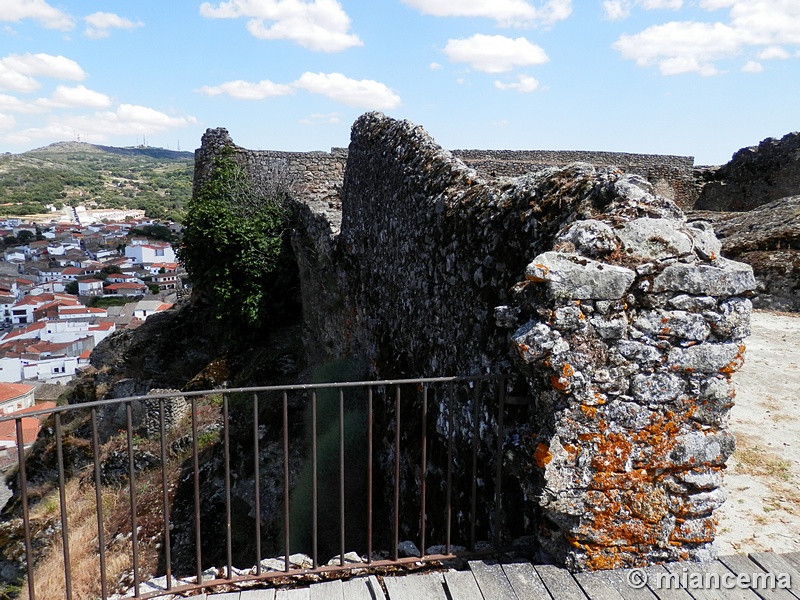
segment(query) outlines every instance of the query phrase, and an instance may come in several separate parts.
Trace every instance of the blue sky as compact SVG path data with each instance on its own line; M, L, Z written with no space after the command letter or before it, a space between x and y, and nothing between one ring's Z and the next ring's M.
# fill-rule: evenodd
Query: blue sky
M362 113L372 109L422 125L445 148L604 150L696 156L696 164L722 164L739 148L800 129L800 4L799 0L213 0L0 0L0 151L18 152L67 139L130 147L139 143L193 151L206 127L227 127L236 143L251 148L286 150L323 150L348 144L351 123Z

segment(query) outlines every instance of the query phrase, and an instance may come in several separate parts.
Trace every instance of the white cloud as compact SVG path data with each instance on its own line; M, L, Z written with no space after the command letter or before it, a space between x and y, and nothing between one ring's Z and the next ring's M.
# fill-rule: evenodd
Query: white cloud
M291 86L284 84L277 84L267 80L256 83L252 83L241 80L237 80L224 83L217 86L204 86L197 91L210 96L216 96L225 94L237 99L244 100L262 100L271 97L287 95L293 93Z
M744 64L741 70L748 73L757 73L761 72L765 69L762 64L756 61L751 60Z
M770 46L759 52L757 56L760 60L787 59L791 57L791 54L781 47L777 46Z
M518 66L528 66L546 63L549 59L543 49L524 38L518 38L514 39L498 35L492 36L476 34L469 38L448 40L444 49L445 53L451 61L468 63L473 69L488 73L499 73L509 71Z
M305 72L297 81L292 84L296 88L327 97L335 101L349 106L367 109L384 110L396 108L402 103L400 97L384 84L373 80L357 80L349 78L340 73L317 73Z
M22 74L15 70L6 66L0 59L0 89L21 92L32 92L39 88L40 84L33 78Z
M110 36L110 29L130 29L142 27L144 23L137 21L135 22L112 13L102 12L97 12L83 18L87 22L87 27L84 32L87 37L94 39L100 39Z
M0 90L9 90L18 92L29 93L39 89L42 85L36 80L37 76L51 77L56 79L81 80L85 78L86 74L78 63L62 56L56 56L45 54L29 54L22 55L12 54L0 59Z
M529 93L538 89L540 85L539 81L530 76L524 75L519 75L517 81L512 83L506 83L499 81L494 82L495 87L501 90L515 90L521 93Z
M53 29L65 31L74 28L75 24L74 19L69 15L55 8L43 0L0 0L0 21L11 22L18 22L25 19L32 19L49 29Z
M715 63L720 60L731 58L741 53L753 53L746 65L757 62L752 58L762 60L791 57L791 53L784 46L800 46L800 2L793 0L750 0L746 2L734 0L701 0L700 7L708 11L728 10L728 20L709 23L696 21L674 22L654 26L632 36L622 35L613 46L622 53L623 57L633 60L640 66L658 66L663 74L673 74L695 72L704 75L716 74L720 72ZM631 5L627 0L619 0L610 4ZM668 0L647 0L666 4ZM753 73L757 68L752 64L748 68Z
M429 65L429 69L434 70L442 70L444 66L439 63L435 62L431 62Z
M195 117L174 117L148 107L126 104L121 104L113 111L105 111L81 115L53 115L45 126L7 133L0 138L7 142L18 144L28 144L39 139L72 139L77 131L83 139L99 143L105 142L116 136L147 135L180 128L197 123Z
M692 72L696 72L702 75L712 75L718 72L712 61L737 53L743 44L741 37L735 29L721 23L710 24L694 22L671 22L651 27L633 36L623 35L612 45L625 58L633 60L640 66L658 66L662 74L669 75Z
M60 55L56 56L42 53L33 54L29 53L21 55L12 54L0 59L0 64L22 75L34 77L41 76L69 80L80 81L86 78L86 73L77 62Z
M104 94L88 89L82 85L70 87L58 85L50 98L37 101L38 105L47 107L64 108L70 108L79 107L97 109L108 108L112 103L111 98Z
M337 124L341 122L341 115L335 111L330 113L315 113L299 121L300 124L309 126L313 126L321 123L326 124Z
M229 0L216 6L209 2L202 3L199 13L206 18L225 19L248 18L247 29L254 36L261 39L283 39L292 41L305 48L316 51L335 52L364 44L357 35L349 33L350 19L337 0Z
M5 130L12 129L16 126L16 120L12 115L8 115L0 112L0 128Z
M255 83L238 80L224 83L216 86L205 86L196 91L210 96L227 95L237 99L250 100L262 100L266 98L291 94L297 90L301 90L327 97L337 102L350 106L369 109L383 110L395 108L401 104L401 98L384 84L373 80L357 80L349 78L340 73L317 73L305 72L295 81L289 84L277 84L267 80Z
M605 0L602 4L606 17L611 20L622 20L628 18L633 8L640 7L646 10L678 10L682 8L683 4L683 0Z
M14 96L4 94L0 94L0 111L20 113L35 113L42 112L43 109L29 102L25 102Z
M551 25L570 16L572 12L572 0L548 0L539 7L534 6L529 0L403 0L404 3L424 14L440 17L477 17L493 19L501 26L529 26L538 24Z

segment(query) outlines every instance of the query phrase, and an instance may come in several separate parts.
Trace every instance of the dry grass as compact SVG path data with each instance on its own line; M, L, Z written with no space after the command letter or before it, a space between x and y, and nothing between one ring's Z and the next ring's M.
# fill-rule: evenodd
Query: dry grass
M780 457L776 454L762 447L757 446L744 446L737 448L733 456L737 462L737 466L742 473L757 476L764 476L772 478L777 478L783 481L788 481L791 477L791 462Z
M96 498L93 467L89 467L67 482L65 488L69 536L70 566L73 598L85 600L101 597L101 577L98 544ZM125 484L119 487L104 486L101 492L105 547L105 571L107 590L110 594L131 583L133 568L131 534L129 487ZM55 482L39 486L33 491L40 500L31 507L31 520L43 524L43 530L51 523L56 531L36 562L34 577L36 598L55 599L65 597L65 578L62 534L58 527L61 518L59 490ZM145 581L156 573L164 531L161 467L136 473L137 517L139 572L140 581ZM186 457L185 449L180 455L168 457L166 469L170 503L180 475L180 464ZM101 462L114 451L127 452L127 435L122 432L107 441L101 451ZM200 426L215 422L219 416L219 409L210 402L203 401L198 408ZM160 440L135 437L137 451L146 451L158 456L160 452ZM166 440L167 446L189 431L188 419L181 427L169 433ZM27 583L23 583L20 600L28 600Z
M77 477L65 485L69 540L71 577L74 598L85 599L100 597L100 567L98 549L97 511L95 505L95 487L83 485ZM65 583L63 545L61 535L56 535L47 553L37 564L34 571L36 598L62 598L65 592ZM106 555L106 579L109 589L114 589L121 576L132 567L130 543L120 544L116 542L109 545ZM60 521L60 500L57 489L34 507L31 514L32 519L54 522ZM102 493L104 515L112 515L124 506L124 495L121 490L104 489ZM114 533L105 527L106 539L111 539ZM27 600L28 592L26 586L20 598Z

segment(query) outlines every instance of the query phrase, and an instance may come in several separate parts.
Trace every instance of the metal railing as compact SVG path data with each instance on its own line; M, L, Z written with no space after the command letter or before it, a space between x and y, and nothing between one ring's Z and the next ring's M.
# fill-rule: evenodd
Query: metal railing
M502 465L505 411L519 399L506 396L507 375L491 375L256 387L171 393L95 401L0 417L0 421L14 421L17 440L16 509L22 520L28 598L37 598L37 564L46 551L32 544L32 510L45 499L41 492L31 493L31 471L24 460L23 418L46 418L40 438L28 454L55 449L61 544L51 544L49 552L63 555L63 588L66 600L81 597L73 591L74 559L71 555L71 523L67 487L71 478L82 477L84 494L92 486L96 516L96 547L91 556L98 563L100 586L95 597L108 598L117 583L108 580L108 551L113 541L118 553L122 538L132 569L132 586L136 598L149 598L232 583L314 573L432 561L500 549L503 540ZM366 431L360 432L365 497L356 499L363 516L361 551L367 564L346 562L347 521L345 506L354 502L346 485L347 474L356 467L346 456L346 425L352 427L345 414L355 405ZM236 455L251 452L253 534L246 544L232 527L232 481L242 479L231 465L233 443ZM182 544L193 537L193 569L174 580L173 503L180 470L194 510ZM224 507L221 532L203 524L201 487L210 484L201 477L202 463L213 459L214 452L222 464ZM292 540L293 490L298 484L298 456L311 473L311 547L300 547ZM110 442L127 462L127 473L118 476L116 492L123 499L126 517L118 532L107 530L104 477ZM338 481L337 489L320 489L320 424L335 432L338 458L333 479ZM319 560L318 546L322 532L328 540L336 537L329 522L319 523L320 501L322 497L338 502L338 560L332 563ZM203 544L223 536L225 549L223 576L204 580ZM280 489L263 489L264 460L261 451L265 443L281 450ZM164 590L143 590L144 579L157 574L142 569L142 547L158 548L161 575L166 575ZM144 435L160 466L145 472L137 460L141 438L143 405L158 415ZM71 439L84 436L84 465L73 458L65 462L65 427ZM234 570L234 543L252 548L252 573ZM262 568L264 543L283 549L282 570ZM399 543L410 531L421 555L400 557ZM160 530L158 543L140 540L143 521L154 522ZM169 407L177 401L187 408L182 423L173 423ZM277 499L281 508L265 516L262 500L268 495ZM291 564L292 551L310 554L311 566ZM318 423L323 395L329 422ZM124 427L108 432L115 420L124 422ZM428 555L425 547L432 542L440 547ZM210 429L202 425L211 419L218 424ZM232 440L232 416L237 421ZM491 541L480 545L481 535ZM271 417L263 417L268 404Z

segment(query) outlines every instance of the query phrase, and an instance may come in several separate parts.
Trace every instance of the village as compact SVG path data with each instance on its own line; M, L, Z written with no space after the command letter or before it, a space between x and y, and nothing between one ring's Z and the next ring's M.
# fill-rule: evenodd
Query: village
M181 229L179 225L161 223L145 217L143 211L88 211L82 208L73 211L69 220L45 223L23 218L0 219L0 237L5 247L0 264L0 415L46 409L88 364L91 351L101 341L118 330L138 327L151 315L170 308L182 292L185 273L178 265L174 249L168 240ZM14 453L17 442L13 424L10 420L0 427L0 466L5 455ZM39 430L39 418L22 419L25 446L35 440Z

